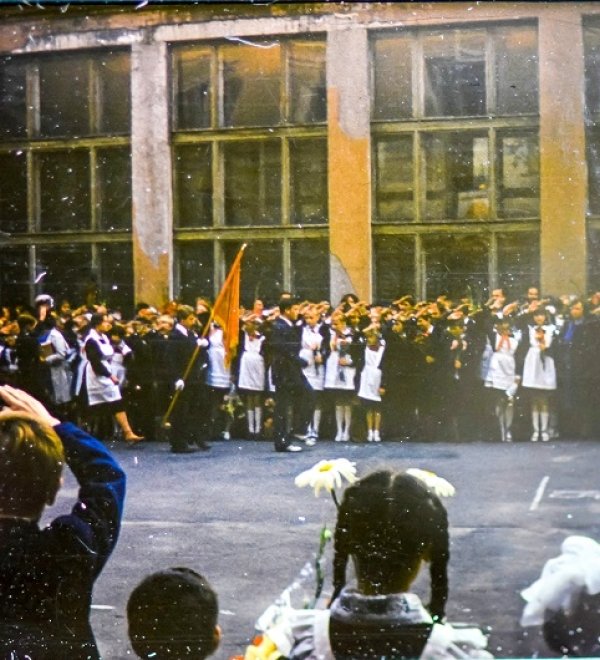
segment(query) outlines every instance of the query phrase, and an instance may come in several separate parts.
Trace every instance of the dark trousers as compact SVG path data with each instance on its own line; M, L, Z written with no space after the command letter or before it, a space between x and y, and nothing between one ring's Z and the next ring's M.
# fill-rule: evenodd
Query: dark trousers
M295 432L305 434L310 420L311 410L312 390L307 383L305 386L291 387L280 387L275 394L274 425L274 445L276 451L283 451L291 442L291 435Z
M172 449L181 449L192 444L203 444L208 438L208 432L209 412L207 388L201 384L186 384L171 415L170 442Z

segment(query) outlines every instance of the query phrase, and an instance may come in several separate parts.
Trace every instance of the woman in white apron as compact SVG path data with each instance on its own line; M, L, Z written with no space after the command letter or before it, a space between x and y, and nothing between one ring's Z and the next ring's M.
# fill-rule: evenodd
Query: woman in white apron
M118 383L118 377L113 374L111 368L111 362L114 351L107 334L113 326L107 314L94 313L90 321L90 329L85 340L84 349L87 362L85 366L84 377L85 391L90 412L95 416L107 412L113 415L115 420L123 432L123 438L128 444L133 444L145 439L135 433L131 427L127 416Z
M262 416L265 387L265 363L263 352L265 337L259 331L259 321L253 314L243 319L243 330L241 334L239 345L237 384L238 391L244 401L248 430L248 438L253 440L260 436L262 425Z

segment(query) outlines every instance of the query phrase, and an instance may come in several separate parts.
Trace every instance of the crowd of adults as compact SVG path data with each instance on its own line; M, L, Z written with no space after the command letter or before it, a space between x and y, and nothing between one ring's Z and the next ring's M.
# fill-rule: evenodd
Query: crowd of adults
M518 301L508 301L502 289L494 289L485 304L475 305L470 299L452 300L445 296L423 302L406 295L386 306L366 303L347 293L335 308L328 302L295 301L288 292L270 309L260 299L241 311L237 355L228 355L223 329L212 321L210 300L201 296L192 306L172 300L160 310L148 304L139 304L132 319L101 304L75 308L66 300L57 305L48 294L38 296L33 307L2 308L0 320L0 377L2 382L22 388L44 402L59 418L84 424L104 440L118 432L127 443L163 438L165 414L174 395L178 400L169 417L171 449L178 454L209 448L209 440L221 437L273 438L278 451L296 451L321 439L379 442L383 439L446 440L454 441L526 439L548 441L561 435L568 438L591 437L598 431L600 368L600 292L583 299L568 295L542 299L538 288L530 286ZM198 354L189 369L191 354Z

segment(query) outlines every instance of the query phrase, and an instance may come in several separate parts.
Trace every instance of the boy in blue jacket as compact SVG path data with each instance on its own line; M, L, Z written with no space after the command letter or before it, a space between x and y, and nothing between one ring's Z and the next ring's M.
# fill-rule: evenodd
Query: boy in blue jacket
M89 619L93 585L117 542L123 510L126 477L122 469L103 444L71 423L62 423L51 415L37 399L18 389L5 385L0 387L0 399L4 407L0 415L0 657L62 660L95 659L99 656ZM78 499L69 515L59 516L42 530L38 525L46 505L53 503L61 483L62 468L67 463L80 485Z

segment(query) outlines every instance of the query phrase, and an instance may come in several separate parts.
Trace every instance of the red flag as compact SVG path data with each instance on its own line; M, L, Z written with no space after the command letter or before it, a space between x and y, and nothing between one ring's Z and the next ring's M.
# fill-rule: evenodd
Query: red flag
M222 288L215 302L212 313L213 320L222 328L224 335L223 339L225 350L225 364L229 366L237 351L239 336L240 287L241 262L246 245L245 243L240 249L233 263Z

